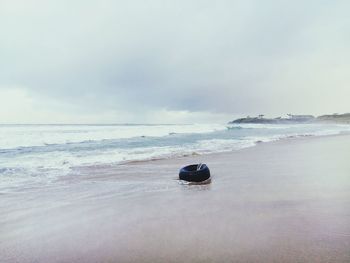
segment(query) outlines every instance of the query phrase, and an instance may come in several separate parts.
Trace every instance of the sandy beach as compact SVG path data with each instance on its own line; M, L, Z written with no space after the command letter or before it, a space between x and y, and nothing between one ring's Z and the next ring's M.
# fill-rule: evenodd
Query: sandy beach
M102 166L77 168L75 176L66 176L44 185L31 185L18 189L0 188L0 262L169 262L350 262L350 135L290 139L269 143L262 143L257 146L233 152L126 164L114 167ZM208 185L180 185L176 179L178 171L183 165L205 162L212 171L212 183Z

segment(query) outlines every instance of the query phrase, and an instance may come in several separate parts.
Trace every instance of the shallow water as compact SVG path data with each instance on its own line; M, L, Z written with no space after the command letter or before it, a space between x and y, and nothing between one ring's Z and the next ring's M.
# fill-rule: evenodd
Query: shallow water
M187 156L221 152L228 152L253 146L261 142L266 142L290 137L327 135L350 131L350 125L317 125L313 124L295 125L264 125L254 124L233 125L211 124L196 124L192 125L0 125L0 189L8 188L8 192L15 187L26 187L37 184L51 185L60 177L73 176L79 178L80 171L77 167L90 167L94 165L104 166L117 165L130 162Z

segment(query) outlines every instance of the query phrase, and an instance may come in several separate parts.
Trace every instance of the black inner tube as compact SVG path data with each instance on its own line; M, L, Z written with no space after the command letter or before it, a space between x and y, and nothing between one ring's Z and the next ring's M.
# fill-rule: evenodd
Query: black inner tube
M200 167L200 169L198 169L199 164L192 164L194 165L189 165L182 168L179 173L179 179L182 180L190 182L201 182L206 180L210 178L210 171L206 164L202 164Z

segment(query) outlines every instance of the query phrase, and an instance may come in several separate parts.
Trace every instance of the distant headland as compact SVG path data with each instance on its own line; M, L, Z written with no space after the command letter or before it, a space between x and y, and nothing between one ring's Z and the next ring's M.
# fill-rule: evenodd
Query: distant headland
M252 117L248 116L244 118L239 118L228 123L231 124L240 124L244 123L259 124L287 124L310 123L322 123L326 122L329 123L350 124L350 113L340 114L335 113L330 115L323 115L316 117L312 115L297 115L287 114L287 117L265 118L263 114L256 117Z

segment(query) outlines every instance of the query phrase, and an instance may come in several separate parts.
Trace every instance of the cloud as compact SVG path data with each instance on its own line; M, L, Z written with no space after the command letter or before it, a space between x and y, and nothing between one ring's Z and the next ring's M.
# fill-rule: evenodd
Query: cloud
M210 112L203 111L199 112L193 111L174 111L163 108L141 110L130 108L125 110L101 109L100 110L87 108L84 104L76 104L66 103L44 95L36 96L29 94L27 89L23 87L0 87L0 119L2 123L9 124L67 124L71 123L78 124L90 124L127 123L165 123L169 124L180 123L223 123L232 118L232 116L227 114L214 114ZM89 98L92 100L96 98Z
M0 9L0 30L2 34L0 44L0 87L25 87L26 92L37 101L55 101L50 114L71 116L70 120L74 122L85 116L104 116L111 121L115 119L113 112L122 112L131 119L149 119L149 112L168 111L168 116L177 111L178 120L184 111L194 116L197 112L225 115L265 113L278 115L288 112L306 112L315 113L348 111L346 98L350 96L348 71L350 55L348 30L350 23L346 12L350 6L349 1L215 1L116 1L35 1L3 0ZM40 116L33 113L23 117L34 120ZM70 107L76 108L77 116L71 113ZM91 117L95 122L99 117Z

